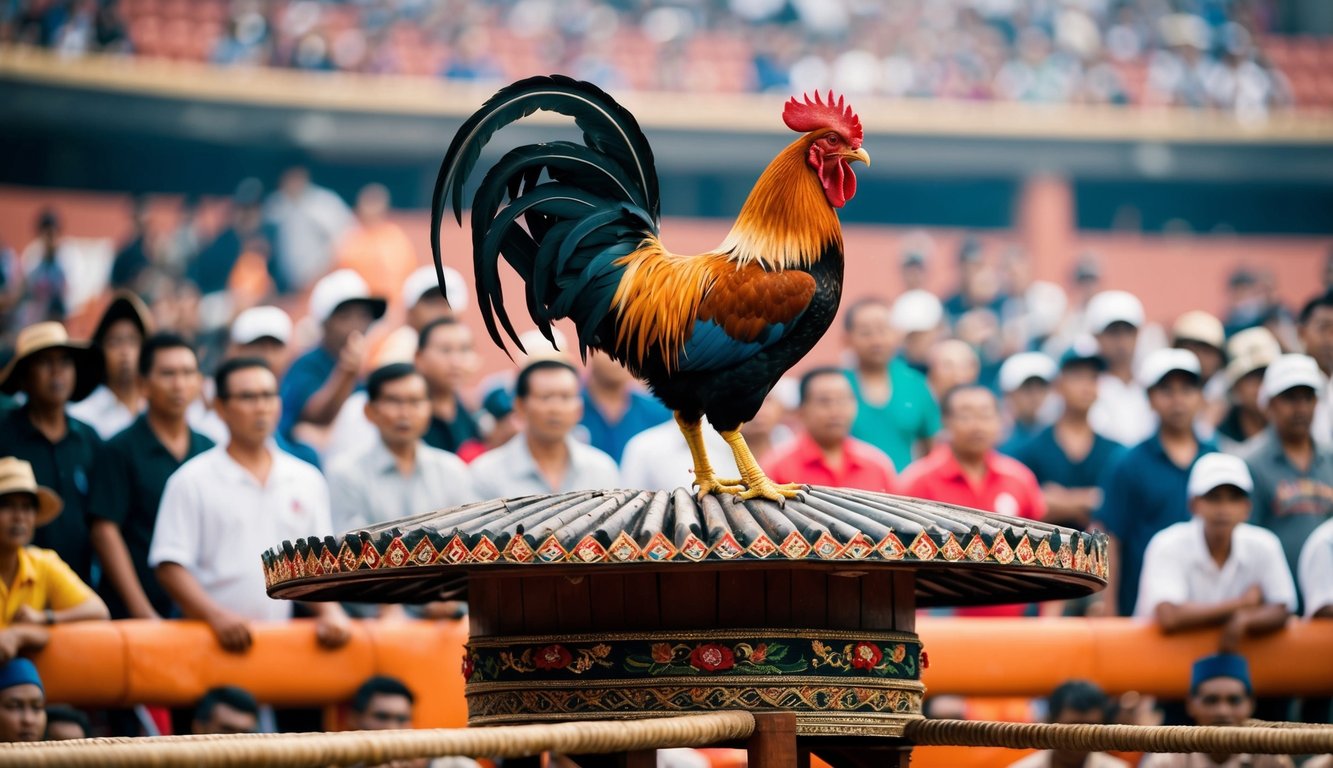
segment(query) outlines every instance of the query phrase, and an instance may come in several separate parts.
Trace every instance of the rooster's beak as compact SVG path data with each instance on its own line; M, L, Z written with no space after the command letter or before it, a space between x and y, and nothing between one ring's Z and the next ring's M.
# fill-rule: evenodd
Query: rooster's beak
M869 155L863 148L859 148L853 151L844 153L842 155L849 160L858 160L866 164L867 168L871 166L871 160Z

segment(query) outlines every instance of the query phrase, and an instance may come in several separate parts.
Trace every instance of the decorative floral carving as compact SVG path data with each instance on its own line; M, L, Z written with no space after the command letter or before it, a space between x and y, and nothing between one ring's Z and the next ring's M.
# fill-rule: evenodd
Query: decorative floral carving
M618 678L627 673L637 677L747 677L796 674L829 678L863 677L912 680L919 676L920 640L900 633L846 633L812 634L739 636L722 632L684 632L677 636L647 636L638 638L548 637L530 637L510 644L487 642L469 644L463 670L468 683L522 682L578 678L604 680Z
M569 651L562 645L554 644L538 649L534 656L534 663L537 669L550 670L564 669L572 662L573 658Z
M734 642L673 643L660 642L652 644L647 655L631 652L626 657L623 668L627 671L646 672L651 675L689 675L702 673L780 674L804 671L808 665L804 659L788 660L788 645L769 642Z
M689 655L690 665L700 670L710 672L726 671L735 667L735 654L728 647L715 643L710 643L697 646Z
M496 655L470 651L465 660L465 678L471 680L474 665L479 666L483 678L495 678L499 673L507 671L523 673L562 671L581 674L598 667L607 668L613 665L607 658L612 652L611 646L601 643L588 647L569 647L559 643L526 648L521 651L501 651Z
M812 669L827 668L842 670L856 670L873 674L877 676L914 677L918 674L916 659L908 653L907 644L899 643L886 648L872 642L862 641L845 644L840 652L820 641L816 640L811 643L814 657L811 662Z
M854 643L850 656L851 666L860 669L872 669L881 661L883 654L881 650L876 644L867 642Z

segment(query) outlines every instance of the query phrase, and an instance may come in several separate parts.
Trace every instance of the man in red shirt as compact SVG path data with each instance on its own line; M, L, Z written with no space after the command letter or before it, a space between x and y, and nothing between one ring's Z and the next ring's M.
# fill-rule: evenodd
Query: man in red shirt
M899 491L905 495L1016 517L1042 519L1047 509L1035 476L1021 463L996 451L1001 431L1001 419L995 395L980 385L964 385L946 392L941 403L943 425L949 440L909 466L899 479ZM1018 616L1024 613L1023 605L960 609L957 615L986 616Z
M799 387L800 407L799 413L804 429L798 437L771 457L766 473L778 483L792 482L881 492L893 492L896 486L894 465L882 451L849 435L857 412L857 400L845 372L835 367L819 367L808 372L801 378Z

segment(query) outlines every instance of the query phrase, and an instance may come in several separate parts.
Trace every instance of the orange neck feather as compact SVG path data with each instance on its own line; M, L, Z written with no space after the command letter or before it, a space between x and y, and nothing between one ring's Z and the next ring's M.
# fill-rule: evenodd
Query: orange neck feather
M829 204L815 172L807 163L806 156L812 137L808 133L787 146L767 167L751 191L731 231L718 250L740 263L759 262L767 269L809 268L832 241L841 246L842 235L836 212Z

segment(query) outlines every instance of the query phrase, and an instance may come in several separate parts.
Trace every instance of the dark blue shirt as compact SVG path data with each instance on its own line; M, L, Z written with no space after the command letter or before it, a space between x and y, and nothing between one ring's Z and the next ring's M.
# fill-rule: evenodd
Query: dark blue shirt
M280 391L282 410L278 431L280 435L289 436L292 428L301 420L301 413L310 397L323 386L335 369L337 360L321 346L317 346L293 362L281 382Z
M629 406L619 421L612 425L599 410L585 389L584 395L584 411L581 423L587 430L590 444L609 455L618 463L629 440L639 433L672 418L671 412L653 397L631 390Z
M1092 447L1084 458L1076 463L1071 460L1056 440L1054 425L1040 431L1012 455L1031 470L1040 484L1052 483L1067 488L1088 488L1105 486L1113 469L1126 452L1125 446L1095 433Z
M208 294L225 289L231 273L240 257L244 244L242 237L234 227L229 227L223 231L197 255L188 268L188 275L198 288L201 294Z
M1018 422L1013 423L1009 437L997 448L1001 453L1014 458L1019 458L1020 451L1043 429L1040 423L1025 424Z
M1200 440L1197 453L1188 466L1180 467L1173 463L1164 450L1159 432L1129 450L1110 473L1103 488L1103 504L1093 517L1106 531L1117 538L1119 546L1119 562L1110 564L1119 574L1118 610L1123 615L1132 615L1136 602L1144 552L1152 536L1170 525L1190 519L1187 495L1188 474L1198 457L1217 450L1212 443Z

